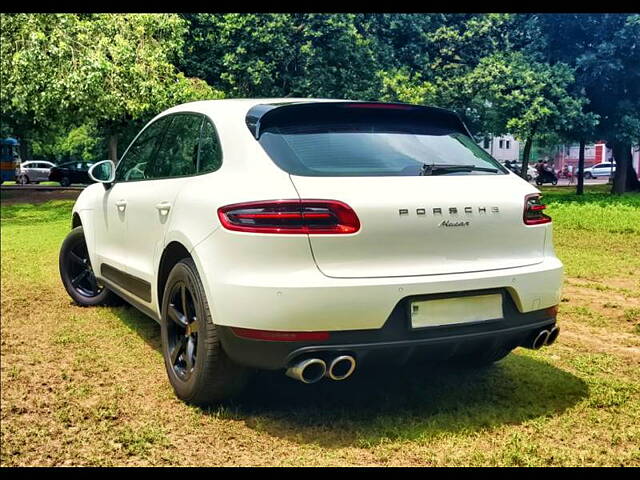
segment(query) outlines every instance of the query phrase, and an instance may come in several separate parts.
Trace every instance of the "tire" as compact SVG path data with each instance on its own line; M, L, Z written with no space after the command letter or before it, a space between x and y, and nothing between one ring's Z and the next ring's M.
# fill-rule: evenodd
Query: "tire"
M592 179L594 178L591 172L586 172L584 175L585 178L588 179Z
M26 175L20 175L18 178L18 179L17 183L21 185L25 185L30 183L29 177Z
M65 176L60 181L60 185L64 187L66 187L70 186L71 182L69 178Z
M555 179L551 181L552 185L555 185L553 186L557 185L558 181L559 180Z
M59 270L63 284L67 292L74 302L80 306L112 305L121 303L120 298L108 289L97 282L89 258L82 225L73 229L64 240L61 247L59 257Z
M202 406L223 401L240 392L248 382L249 370L231 361L222 348L210 311L203 286L195 265L192 259L186 258L176 264L171 271L165 286L161 314L161 328L162 350L165 366L170 382L177 396L186 403Z
M541 186L543 184L542 180L541 180L537 178L535 183L537 184L535 185Z
M534 178L530 175L527 175L527 181L531 182L530 181Z

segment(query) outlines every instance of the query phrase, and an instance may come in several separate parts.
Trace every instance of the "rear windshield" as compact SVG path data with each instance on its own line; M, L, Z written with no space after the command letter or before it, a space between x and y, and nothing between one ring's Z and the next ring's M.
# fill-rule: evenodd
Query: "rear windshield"
M506 170L467 135L455 130L422 123L358 119L358 121L323 121L316 123L289 124L281 126L270 126L261 132L259 142L276 164L285 171L293 175L334 177L343 176L413 176L433 174L442 175L486 175L505 174Z

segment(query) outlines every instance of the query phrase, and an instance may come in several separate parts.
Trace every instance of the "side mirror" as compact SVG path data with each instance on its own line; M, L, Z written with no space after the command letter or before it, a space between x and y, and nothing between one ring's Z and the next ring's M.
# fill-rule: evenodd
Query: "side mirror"
M109 187L113 182L115 178L115 164L110 160L105 160L94 164L88 171L88 175L92 180L96 182L105 184L105 187Z

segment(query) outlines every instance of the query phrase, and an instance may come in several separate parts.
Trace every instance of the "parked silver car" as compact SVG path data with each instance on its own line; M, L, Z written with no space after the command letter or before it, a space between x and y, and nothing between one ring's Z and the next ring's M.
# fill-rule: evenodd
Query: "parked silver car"
M602 163L596 164L588 168L585 168L584 173L585 178L589 179L601 177L610 177L614 175L616 168L615 163L609 162L604 162Z
M51 168L55 166L52 162L44 161L36 161L32 160L21 163L20 167L16 169L16 182L20 184L38 183L42 181L48 181Z

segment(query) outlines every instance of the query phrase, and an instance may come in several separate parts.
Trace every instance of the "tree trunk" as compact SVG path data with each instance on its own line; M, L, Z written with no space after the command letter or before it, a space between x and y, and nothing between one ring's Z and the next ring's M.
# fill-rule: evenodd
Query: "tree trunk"
M638 178L638 174L633 167L633 155L631 149L628 153L627 165L626 186L626 191L640 192L640 181Z
M29 160L31 160L29 150L29 143L27 139L21 137L20 139L19 137L19 143L20 141L19 147L20 161L23 162Z
M640 191L640 182L637 177L637 172L633 169L632 158L631 144L626 142L615 142L613 145L613 153L616 166L616 171L614 175L614 180L612 189L612 193L618 194L622 194L629 191Z
M525 144L523 152L523 160L521 170L521 177L527 181L527 176L529 160L531 151L533 138L533 134L526 138Z
M118 135L114 133L109 136L108 148L109 152L109 159L113 161L115 163L117 163L118 159L117 146L118 148Z
M577 185L576 194L581 196L584 192L584 163L585 143L585 139L580 139L579 150L579 156L577 176Z
M624 154L625 144L620 142L614 142L612 146L614 159L616 166L616 171L614 175L614 180L611 193L622 194L625 192L626 180L626 165L624 159Z

